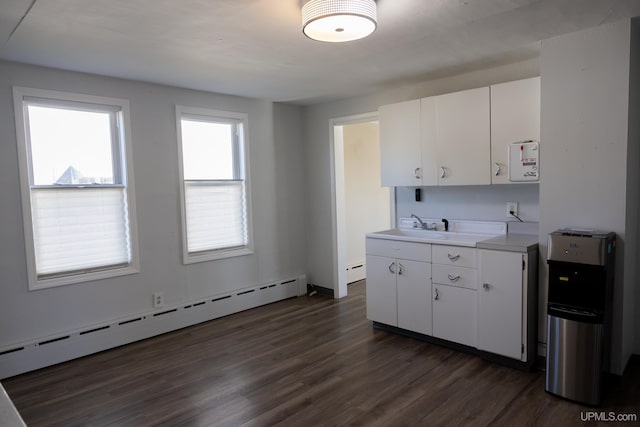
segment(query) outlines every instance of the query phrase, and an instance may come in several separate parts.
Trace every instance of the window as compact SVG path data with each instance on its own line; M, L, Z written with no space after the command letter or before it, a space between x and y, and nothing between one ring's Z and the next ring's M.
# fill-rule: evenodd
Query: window
M183 225L183 254L185 263L190 263L241 255L252 253L247 171L246 136L247 115L227 112L177 106L178 149L180 158L182 219Z
M30 290L134 273L138 271L137 248L135 241L135 219L125 143L128 139L128 102L124 100L14 87L14 98L21 178L24 219Z

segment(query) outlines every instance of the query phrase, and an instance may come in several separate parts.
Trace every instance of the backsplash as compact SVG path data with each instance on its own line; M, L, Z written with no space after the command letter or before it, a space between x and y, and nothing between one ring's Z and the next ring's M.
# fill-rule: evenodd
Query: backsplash
M518 202L518 215L524 222L539 222L539 184L506 184L504 185L482 186L422 187L422 197L420 202L415 202L415 187L398 187L396 191L397 209L397 218L405 218L415 214L421 217L430 218L444 218L456 220L502 221L509 222L518 220L506 217L506 202Z

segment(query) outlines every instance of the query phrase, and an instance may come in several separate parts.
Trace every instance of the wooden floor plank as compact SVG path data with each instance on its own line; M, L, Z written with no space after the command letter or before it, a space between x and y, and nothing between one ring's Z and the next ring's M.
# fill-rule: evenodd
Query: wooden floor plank
M544 374L540 372L522 372L444 347L374 329L366 317L365 282L349 286L349 297L337 301L321 295L296 298L268 305L48 368L4 380L3 384L28 426L255 426L288 425L294 426L339 425L367 426L426 425L542 425L561 426L584 425L580 416L593 409L551 396L544 391ZM640 416L640 367L633 364L623 379L610 386L603 406L594 410ZM610 423L592 423L596 425L614 425Z

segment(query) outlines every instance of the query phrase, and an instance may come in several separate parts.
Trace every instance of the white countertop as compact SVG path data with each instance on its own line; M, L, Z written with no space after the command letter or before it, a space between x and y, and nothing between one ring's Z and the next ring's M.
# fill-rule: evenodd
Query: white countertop
M525 253L537 247L538 243L538 236L536 235L510 233L494 237L477 243L477 247L483 249L487 249L500 250L514 252L520 252Z
M371 238L375 238L391 240L408 241L436 244L441 244L458 246L475 247L479 241L487 240L496 236L492 235L454 232L436 231L412 229L391 229L367 234L366 237Z
M390 229L367 234L366 237L390 240L405 241L458 246L473 247L514 252L521 252L525 253L529 250L534 249L538 244L538 235L509 233L498 235L478 234L454 232L434 231L414 229Z

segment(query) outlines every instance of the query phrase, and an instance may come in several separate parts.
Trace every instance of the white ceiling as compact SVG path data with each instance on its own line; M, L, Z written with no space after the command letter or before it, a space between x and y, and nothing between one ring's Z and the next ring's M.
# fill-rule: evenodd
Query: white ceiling
M0 58L9 60L229 94L260 98L304 105L373 92L398 83L426 79L538 56L539 40L640 14L640 0L378 0L378 27L374 34L363 40L339 44L322 43L308 39L302 34L300 24L301 0L0 0Z

